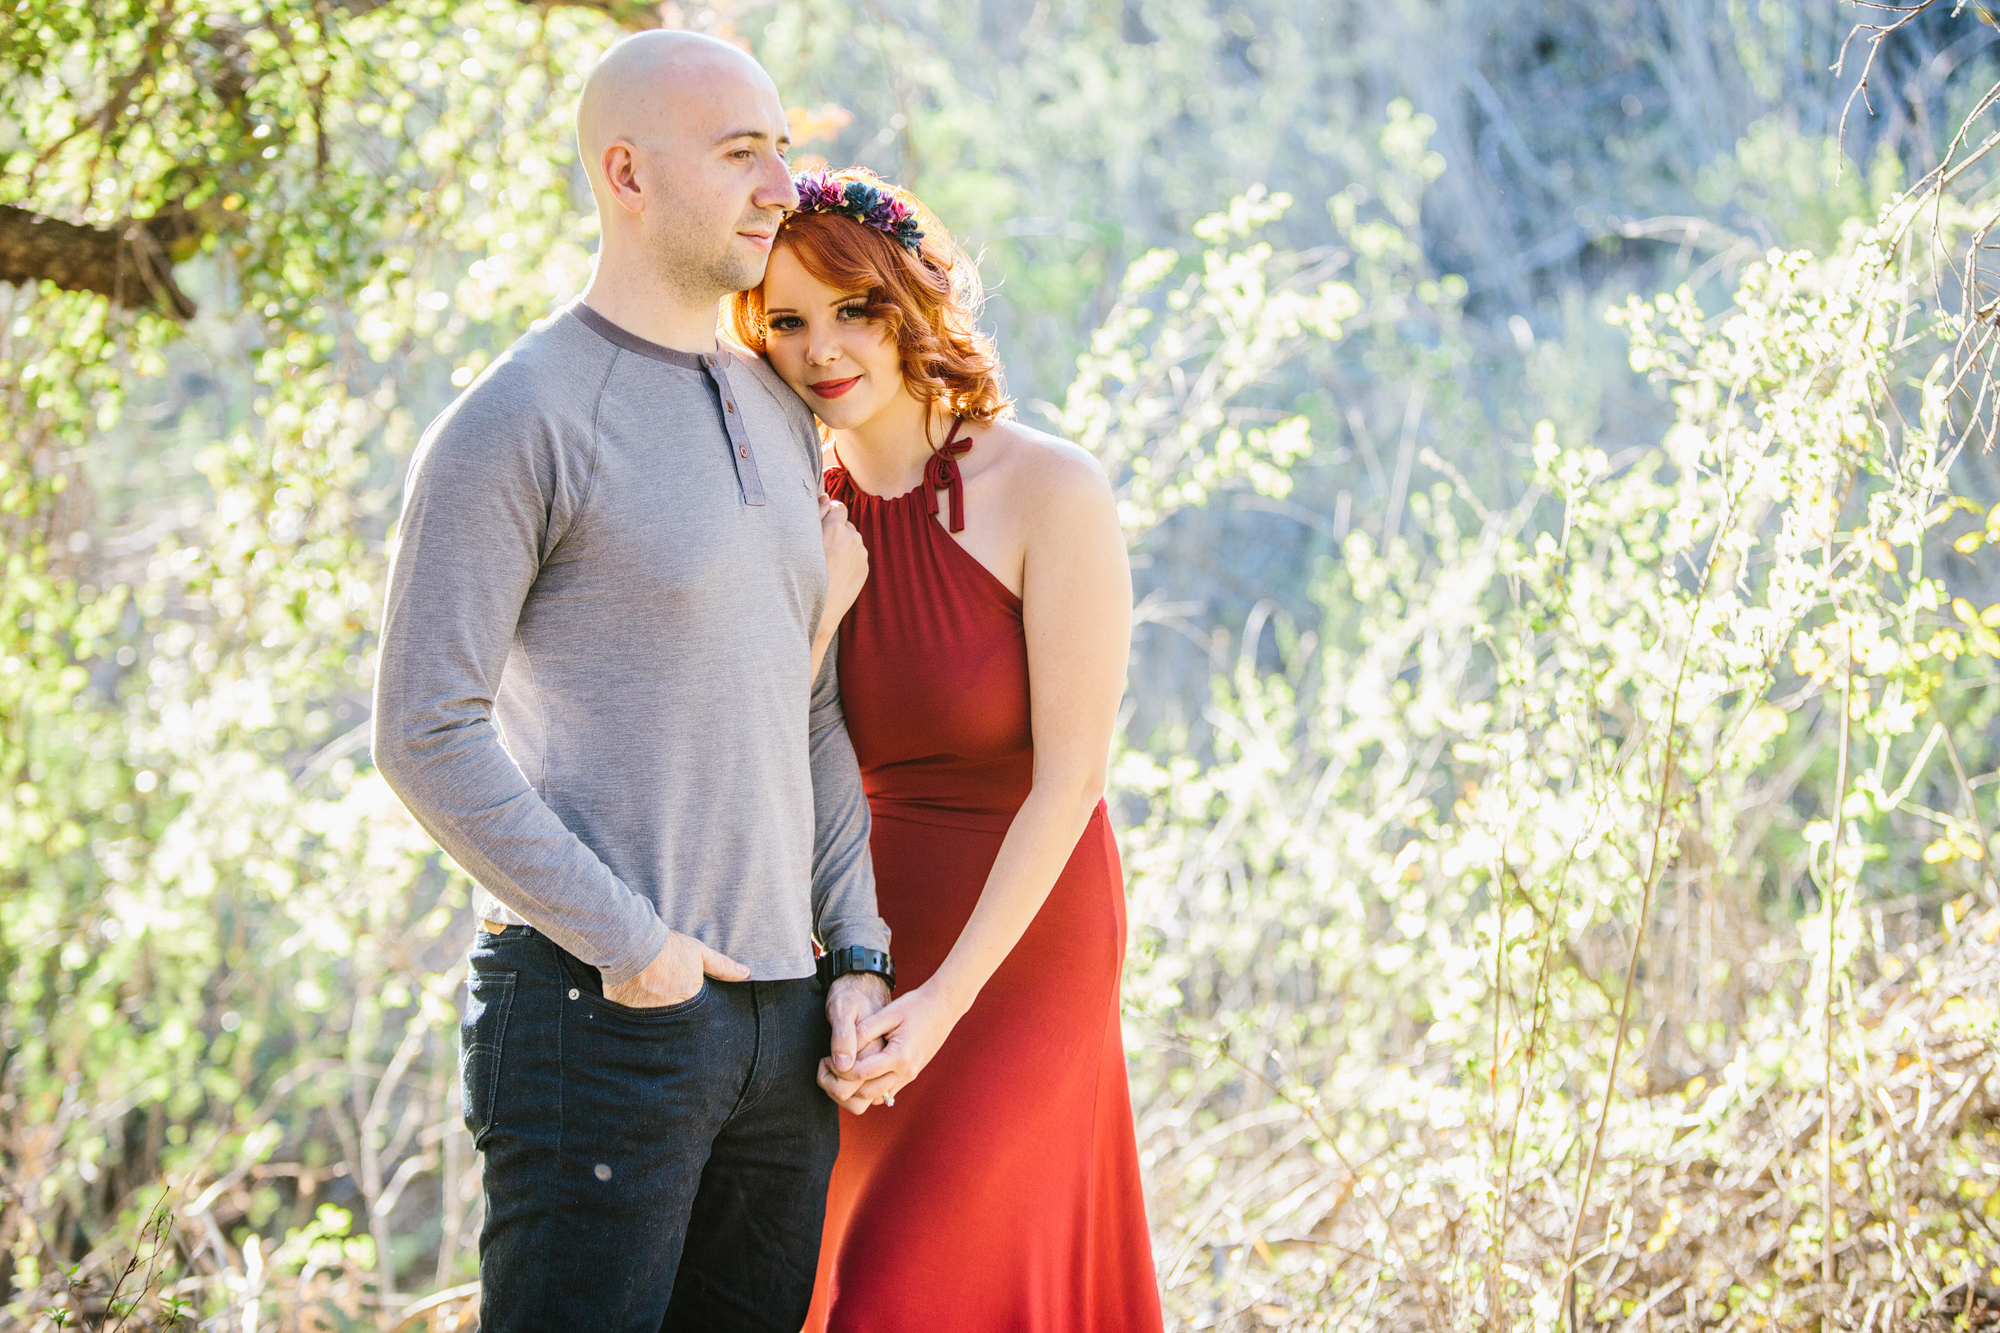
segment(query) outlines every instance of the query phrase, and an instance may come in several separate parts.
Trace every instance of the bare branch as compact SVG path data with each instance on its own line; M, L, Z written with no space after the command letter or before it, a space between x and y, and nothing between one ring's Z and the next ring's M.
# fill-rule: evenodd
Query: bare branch
M110 227L72 223L39 215L12 204L0 204L0 281L20 285L45 280L64 290L93 292L108 297L114 305L137 310L154 309L180 321L193 317L196 307L173 279L171 249L201 234L202 228L193 213L180 209Z

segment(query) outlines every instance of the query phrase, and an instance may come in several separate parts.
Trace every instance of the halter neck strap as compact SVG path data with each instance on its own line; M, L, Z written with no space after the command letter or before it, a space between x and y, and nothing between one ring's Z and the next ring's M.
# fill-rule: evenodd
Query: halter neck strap
M964 530L964 486L956 459L973 447L972 439L958 435L964 419L960 416L954 418L944 446L931 445L931 457L926 462L920 486L927 514L934 517L939 513L938 490L946 491L950 504L948 530L955 534ZM823 479L828 494L851 505L867 494L855 485L834 445L833 449L834 465L824 470ZM891 499L900 503L908 492Z
M972 448L971 439L962 439L957 435L963 423L963 416L954 418L946 443L942 446L933 446L932 456L926 464L924 483L926 512L935 517L939 512L937 490L947 490L950 505L948 531L958 533L964 530L964 503L962 479L956 458Z

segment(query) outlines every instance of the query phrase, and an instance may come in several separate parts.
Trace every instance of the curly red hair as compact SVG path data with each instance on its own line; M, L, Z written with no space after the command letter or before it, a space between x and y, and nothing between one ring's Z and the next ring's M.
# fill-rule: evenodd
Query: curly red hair
M775 237L774 248L788 247L813 279L842 292L866 292L868 316L887 325L898 346L902 372L913 396L927 406L941 406L946 413L981 423L1012 414L1012 403L1003 390L1000 360L992 340L975 325L984 297L976 267L931 213L906 192L885 183L862 167L830 173L834 181L866 180L916 208L924 232L917 255L889 235L845 214L821 212L787 216ZM727 297L724 304L725 330L740 344L762 355L768 339L762 285Z

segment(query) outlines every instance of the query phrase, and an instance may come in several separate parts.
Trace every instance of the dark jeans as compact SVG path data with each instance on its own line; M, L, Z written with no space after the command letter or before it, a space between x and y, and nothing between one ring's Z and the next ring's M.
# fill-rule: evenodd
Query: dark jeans
M466 1121L483 1158L486 1219L480 1238L481 1332L730 1333L740 1330L797 1332L809 1308L828 1183L838 1146L837 1107L815 1086L815 1066L831 1043L822 989L814 979L708 984L689 1001L660 1010L635 1010L603 1000L600 975L531 928L516 926L476 941L460 1038Z

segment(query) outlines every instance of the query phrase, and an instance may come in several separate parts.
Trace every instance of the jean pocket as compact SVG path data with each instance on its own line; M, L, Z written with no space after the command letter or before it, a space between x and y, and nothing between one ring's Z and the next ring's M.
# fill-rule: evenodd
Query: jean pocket
M601 993L590 998L610 1015L638 1022L648 1022L682 1017L699 1008L709 997L711 988L705 976L702 984L693 995L669 1005L641 1008L623 1005L604 998Z
M461 1088L464 1121L476 1147L480 1146L493 1127L505 1032L517 988L517 973L473 972L468 981L467 1000L460 1026Z
M678 1018L691 1013L702 1006L709 997L712 989L709 978L704 976L697 991L691 995L670 1005L642 1008L629 1006L610 1000L603 995L601 976L595 968L564 952L559 955L559 961L574 990L571 998L587 997L593 1008L611 1016L641 1023Z

